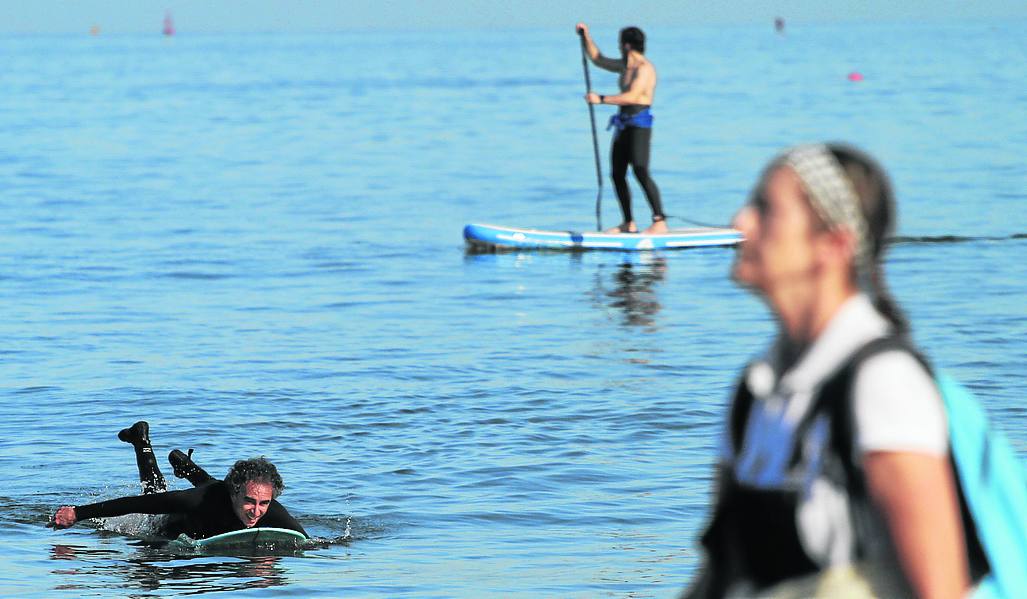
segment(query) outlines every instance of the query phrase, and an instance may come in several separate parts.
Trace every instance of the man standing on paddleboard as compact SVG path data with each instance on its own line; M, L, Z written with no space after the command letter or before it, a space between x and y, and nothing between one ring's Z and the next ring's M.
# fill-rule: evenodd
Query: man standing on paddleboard
M303 528L276 499L284 489L284 484L275 466L263 457L237 461L223 481L215 479L194 463L189 456L175 449L169 457L177 477L188 479L196 488L166 492L167 484L156 463L148 435L148 423L141 421L119 432L119 439L132 444L135 450L144 495L118 498L82 506L64 506L58 509L51 523L54 528L67 528L84 519L120 516L133 513L171 515L160 527L159 534L173 539L184 533L193 539L202 539L232 531L259 526L290 529L309 537Z
M653 118L650 111L654 96L657 79L655 67L645 56L645 35L637 26L621 29L619 39L621 58L611 58L603 56L594 42L585 23L578 23L576 29L582 37L586 54L597 67L619 74L620 93L616 95L601 95L589 90L584 99L591 104L606 104L618 106L620 111L611 118L609 128L615 128L611 151L611 174L623 216L622 224L607 231L611 233L639 232L632 215L631 196L626 177L629 163L652 208L653 222L644 232L650 234L664 233L668 231L658 188L649 173L650 149Z

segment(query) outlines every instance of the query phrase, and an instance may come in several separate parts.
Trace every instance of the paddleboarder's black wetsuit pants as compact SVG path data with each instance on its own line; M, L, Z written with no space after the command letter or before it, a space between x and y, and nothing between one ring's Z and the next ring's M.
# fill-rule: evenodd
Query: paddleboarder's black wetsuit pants
M659 190L649 173L650 151L652 128L627 126L616 133L611 148L611 174L625 223L633 220L631 201L631 194L626 177L629 164L645 194L651 208L654 222L665 220ZM648 107L642 106L628 106L621 109L621 114L631 114L632 110L638 112Z

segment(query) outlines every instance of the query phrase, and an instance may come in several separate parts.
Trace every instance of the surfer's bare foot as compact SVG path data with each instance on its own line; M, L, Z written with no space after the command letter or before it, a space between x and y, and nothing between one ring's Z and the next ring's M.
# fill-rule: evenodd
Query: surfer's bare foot
M661 219L653 222L651 226L647 228L644 232L646 234L666 234L669 230L665 220Z
M637 227L634 221L629 221L621 224L617 226L606 230L605 233L613 234L626 233L638 233Z

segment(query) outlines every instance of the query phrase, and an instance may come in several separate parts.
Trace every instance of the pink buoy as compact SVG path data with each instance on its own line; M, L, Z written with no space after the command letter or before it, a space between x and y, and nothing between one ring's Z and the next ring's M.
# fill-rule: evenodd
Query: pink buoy
M863 75L857 71L849 72L848 77L847 77L849 81L856 82L863 81L864 79Z
M175 33L174 23L172 17L171 12L167 11L164 18L162 31L163 35L169 37L174 35Z

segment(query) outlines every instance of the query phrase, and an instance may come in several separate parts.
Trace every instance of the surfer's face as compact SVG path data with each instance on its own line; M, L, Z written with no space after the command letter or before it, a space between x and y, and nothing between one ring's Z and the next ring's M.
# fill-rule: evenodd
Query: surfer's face
M273 498L273 488L271 484L263 482L249 481L240 491L232 496L232 500L234 512L247 529L256 525L266 512Z
M818 269L816 239L820 228L811 207L805 197L798 177L790 168L778 168L769 175L756 199L744 207L735 217L733 225L743 233L744 239L737 253L732 275L738 282L762 293L779 313L796 308L815 277Z

